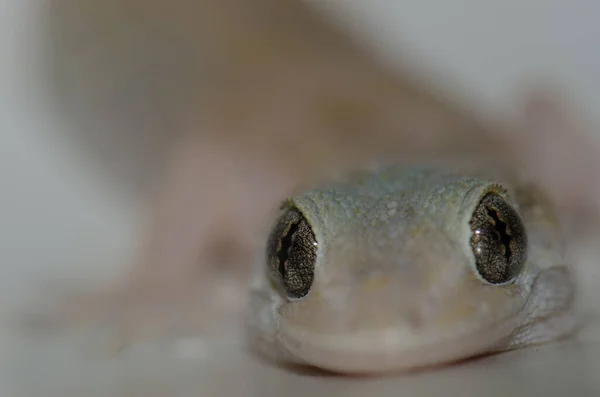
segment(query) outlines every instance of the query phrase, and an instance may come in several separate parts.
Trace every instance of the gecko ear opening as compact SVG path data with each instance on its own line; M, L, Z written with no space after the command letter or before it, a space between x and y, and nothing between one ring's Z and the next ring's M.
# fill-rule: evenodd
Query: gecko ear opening
M506 284L514 281L521 271L526 261L527 253L527 238L525 229L522 219L514 207L498 194L490 193L482 198L475 210L469 223L472 232L470 243L475 259L475 266L480 277L490 284Z
M300 299L307 295L313 282L318 244L311 226L301 211L294 207L289 207L280 217L271 231L267 244L267 259L269 275L278 285L288 299Z

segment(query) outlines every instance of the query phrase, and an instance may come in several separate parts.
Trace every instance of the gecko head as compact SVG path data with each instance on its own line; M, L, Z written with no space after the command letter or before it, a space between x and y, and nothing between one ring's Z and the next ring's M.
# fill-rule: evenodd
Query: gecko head
M526 261L529 250L525 226L516 206L500 184L477 179L426 173L418 176L404 175L404 183L377 184L385 175L378 174L375 181L365 177L359 182L310 191L288 201L271 232L266 249L266 273L272 305L263 306L262 314L271 317L273 342L295 360L334 371L364 373L399 370L448 362L490 350L514 331L522 320L521 314L532 286L531 265Z

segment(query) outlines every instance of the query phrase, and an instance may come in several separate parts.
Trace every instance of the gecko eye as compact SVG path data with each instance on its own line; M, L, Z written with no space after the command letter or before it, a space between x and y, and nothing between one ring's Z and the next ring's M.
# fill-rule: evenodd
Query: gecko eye
M290 208L281 216L272 230L267 243L267 258L270 276L277 282L289 299L300 299L308 293L313 281L317 250L317 242L311 226L301 212L295 208Z
M507 201L497 194L487 194L480 202L474 212L470 221L470 225L472 232L470 242L475 259L476 270L483 279L492 284L503 284L514 280L522 269L526 260L527 250L527 237L523 223L518 213Z

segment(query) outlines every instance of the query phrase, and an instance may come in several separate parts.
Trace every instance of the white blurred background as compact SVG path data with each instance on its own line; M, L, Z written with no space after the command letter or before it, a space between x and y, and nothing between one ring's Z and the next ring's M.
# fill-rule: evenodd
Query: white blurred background
M101 164L91 160L87 149L76 143L62 131L68 128L45 88L47 76L41 58L43 43L39 26L41 0L0 0L0 155L0 254L0 311L4 313L28 300L38 284L49 277L76 280L93 280L109 276L130 258L135 247L135 231L141 214L135 198L99 170ZM469 103L486 108L510 107L521 84L543 76L572 92L586 115L593 120L600 111L600 2L592 0L406 0L402 1L310 0L316 3L327 2L343 11L343 19L355 23L359 35L368 40L378 40L383 55L394 59L399 49L411 55L409 61L414 67L431 73L458 88L456 94ZM15 344L0 333L0 357L8 357ZM1 382L5 388L14 383L15 371L0 371L12 377ZM0 391L3 396L18 395L15 390ZM24 380L33 374L21 374Z

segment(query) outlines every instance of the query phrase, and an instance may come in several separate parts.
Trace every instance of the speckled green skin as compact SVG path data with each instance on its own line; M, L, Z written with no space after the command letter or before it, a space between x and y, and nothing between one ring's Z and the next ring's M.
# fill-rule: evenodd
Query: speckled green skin
M375 171L354 173L345 180L309 191L290 199L288 204L297 207L311 224L318 243L314 280L308 294L300 300L287 300L270 281L264 258L253 293L248 317L249 335L253 348L268 356L347 373L377 373L403 370L449 362L479 354L514 348L553 340L571 331L574 324L572 313L573 287L569 271L565 264L560 232L550 204L532 188L514 187L506 182L426 167L410 168L388 167ZM469 243L471 230L468 224L474 209L483 196L494 191L511 202L523 218L529 239L527 264L515 281L501 285L488 284L478 275Z

